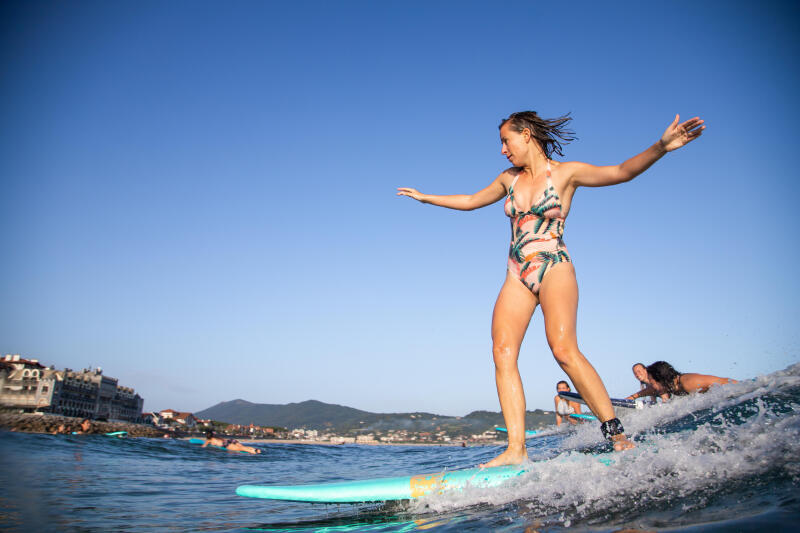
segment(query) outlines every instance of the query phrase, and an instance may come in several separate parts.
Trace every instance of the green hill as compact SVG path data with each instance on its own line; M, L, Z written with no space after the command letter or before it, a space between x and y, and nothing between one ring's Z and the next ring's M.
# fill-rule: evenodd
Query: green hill
M396 430L405 430L413 432L428 431L444 431L451 435L480 433L504 424L501 412L475 411L463 417L445 416L422 412L404 413L373 413L339 405L310 400L298 403L280 404L258 404L238 399L221 403L194 414L200 418L208 418L234 424L250 424L331 431L341 434ZM535 429L554 423L554 415L538 410L526 412L526 429Z

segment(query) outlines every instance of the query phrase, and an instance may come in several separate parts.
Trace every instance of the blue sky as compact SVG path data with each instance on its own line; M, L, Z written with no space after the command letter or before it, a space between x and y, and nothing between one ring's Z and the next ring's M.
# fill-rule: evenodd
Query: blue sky
M790 3L730 2L611 3L359 2L9 2L0 6L0 247L0 353L18 353L60 367L100 366L145 397L145 409L199 410L236 397L266 404L314 399L375 411L426 411L460 416L476 409L498 410L489 332L492 307L505 275L509 229L501 204L462 214L394 196L399 185L439 194L471 193L486 186L508 164L501 154L496 125L511 112L532 108L545 117L571 112L579 139L567 147L565 159L616 165L655 142L676 113L705 118L708 128L698 141L664 159L628 185L577 191L564 237L575 262L580 290L578 342L616 397L636 390L631 363L669 360L680 370L746 378L780 369L798 360L798 177L792 160L797 151L799 7ZM548 351L538 310L521 351L520 366L530 408L551 408L556 381L565 377Z

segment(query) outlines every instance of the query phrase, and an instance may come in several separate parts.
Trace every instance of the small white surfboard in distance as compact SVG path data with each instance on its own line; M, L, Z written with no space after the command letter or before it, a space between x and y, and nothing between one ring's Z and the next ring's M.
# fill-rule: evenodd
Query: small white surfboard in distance
M634 409L644 409L644 402L641 400L634 400L611 398L610 399L613 406ZM571 392L559 392L559 397L569 400L578 402L587 405L583 399L579 394Z

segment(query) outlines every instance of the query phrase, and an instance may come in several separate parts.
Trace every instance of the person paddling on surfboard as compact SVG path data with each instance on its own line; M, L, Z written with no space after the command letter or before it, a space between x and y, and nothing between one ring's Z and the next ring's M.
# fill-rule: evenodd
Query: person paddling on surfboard
M557 393L554 398L555 406L556 425L560 427L563 417L571 424L575 425L579 422L569 415L581 413L581 408L579 403L561 398ZM557 383L557 392L570 392L571 390L568 383L562 380Z
M574 268L562 237L565 219L569 212L573 196L578 187L610 186L629 181L643 172L664 155L685 145L698 137L704 128L702 120L696 117L682 123L677 115L658 141L643 152L618 165L601 167L579 162L558 162L551 159L554 154L562 156L562 144L575 139L566 127L571 118L567 115L553 119L543 119L535 111L523 111L511 115L500 123L501 151L513 166L502 172L486 189L470 195L426 195L413 188L399 187L397 194L437 206L466 211L484 207L505 198L504 210L511 220L512 235L506 278L495 305L492 322L493 354L498 394L509 436L508 449L483 466L518 464L528 459L525 441L525 397L517 363L521 344L534 310L541 304L548 343L555 358L592 411L600 419L603 435L613 441L616 451L633 447L614 411L603 382L593 367L579 350L576 335L578 292Z
M681 373L675 370L671 364L663 361L658 361L645 368L650 378L650 387L628 397L634 400L638 397L660 395L665 402L672 395L686 395L697 392L704 393L708 391L711 386L738 382L734 379L694 373Z
M258 454L262 453L260 449L243 445L234 439L222 439L214 436L213 430L209 430L205 432L206 439L201 447L205 447L209 445L221 447L231 451L240 451L254 454Z
M640 391L631 395L626 397L626 399L635 399L646 396L650 398L649 403L655 403L655 397L660 396L664 402L668 399L668 394L658 385L653 384L645 366L643 363L635 363L632 367L632 371L634 375L640 382Z

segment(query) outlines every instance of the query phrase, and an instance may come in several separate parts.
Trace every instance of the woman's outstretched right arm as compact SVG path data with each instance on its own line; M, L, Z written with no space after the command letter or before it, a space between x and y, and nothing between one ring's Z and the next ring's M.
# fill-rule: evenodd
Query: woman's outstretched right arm
M477 209L494 203L502 198L506 195L506 188L503 182L505 172L499 176L488 186L482 190L474 194L468 195L436 195L424 194L412 188L399 187L396 195L410 197L421 202L448 208L467 211Z

